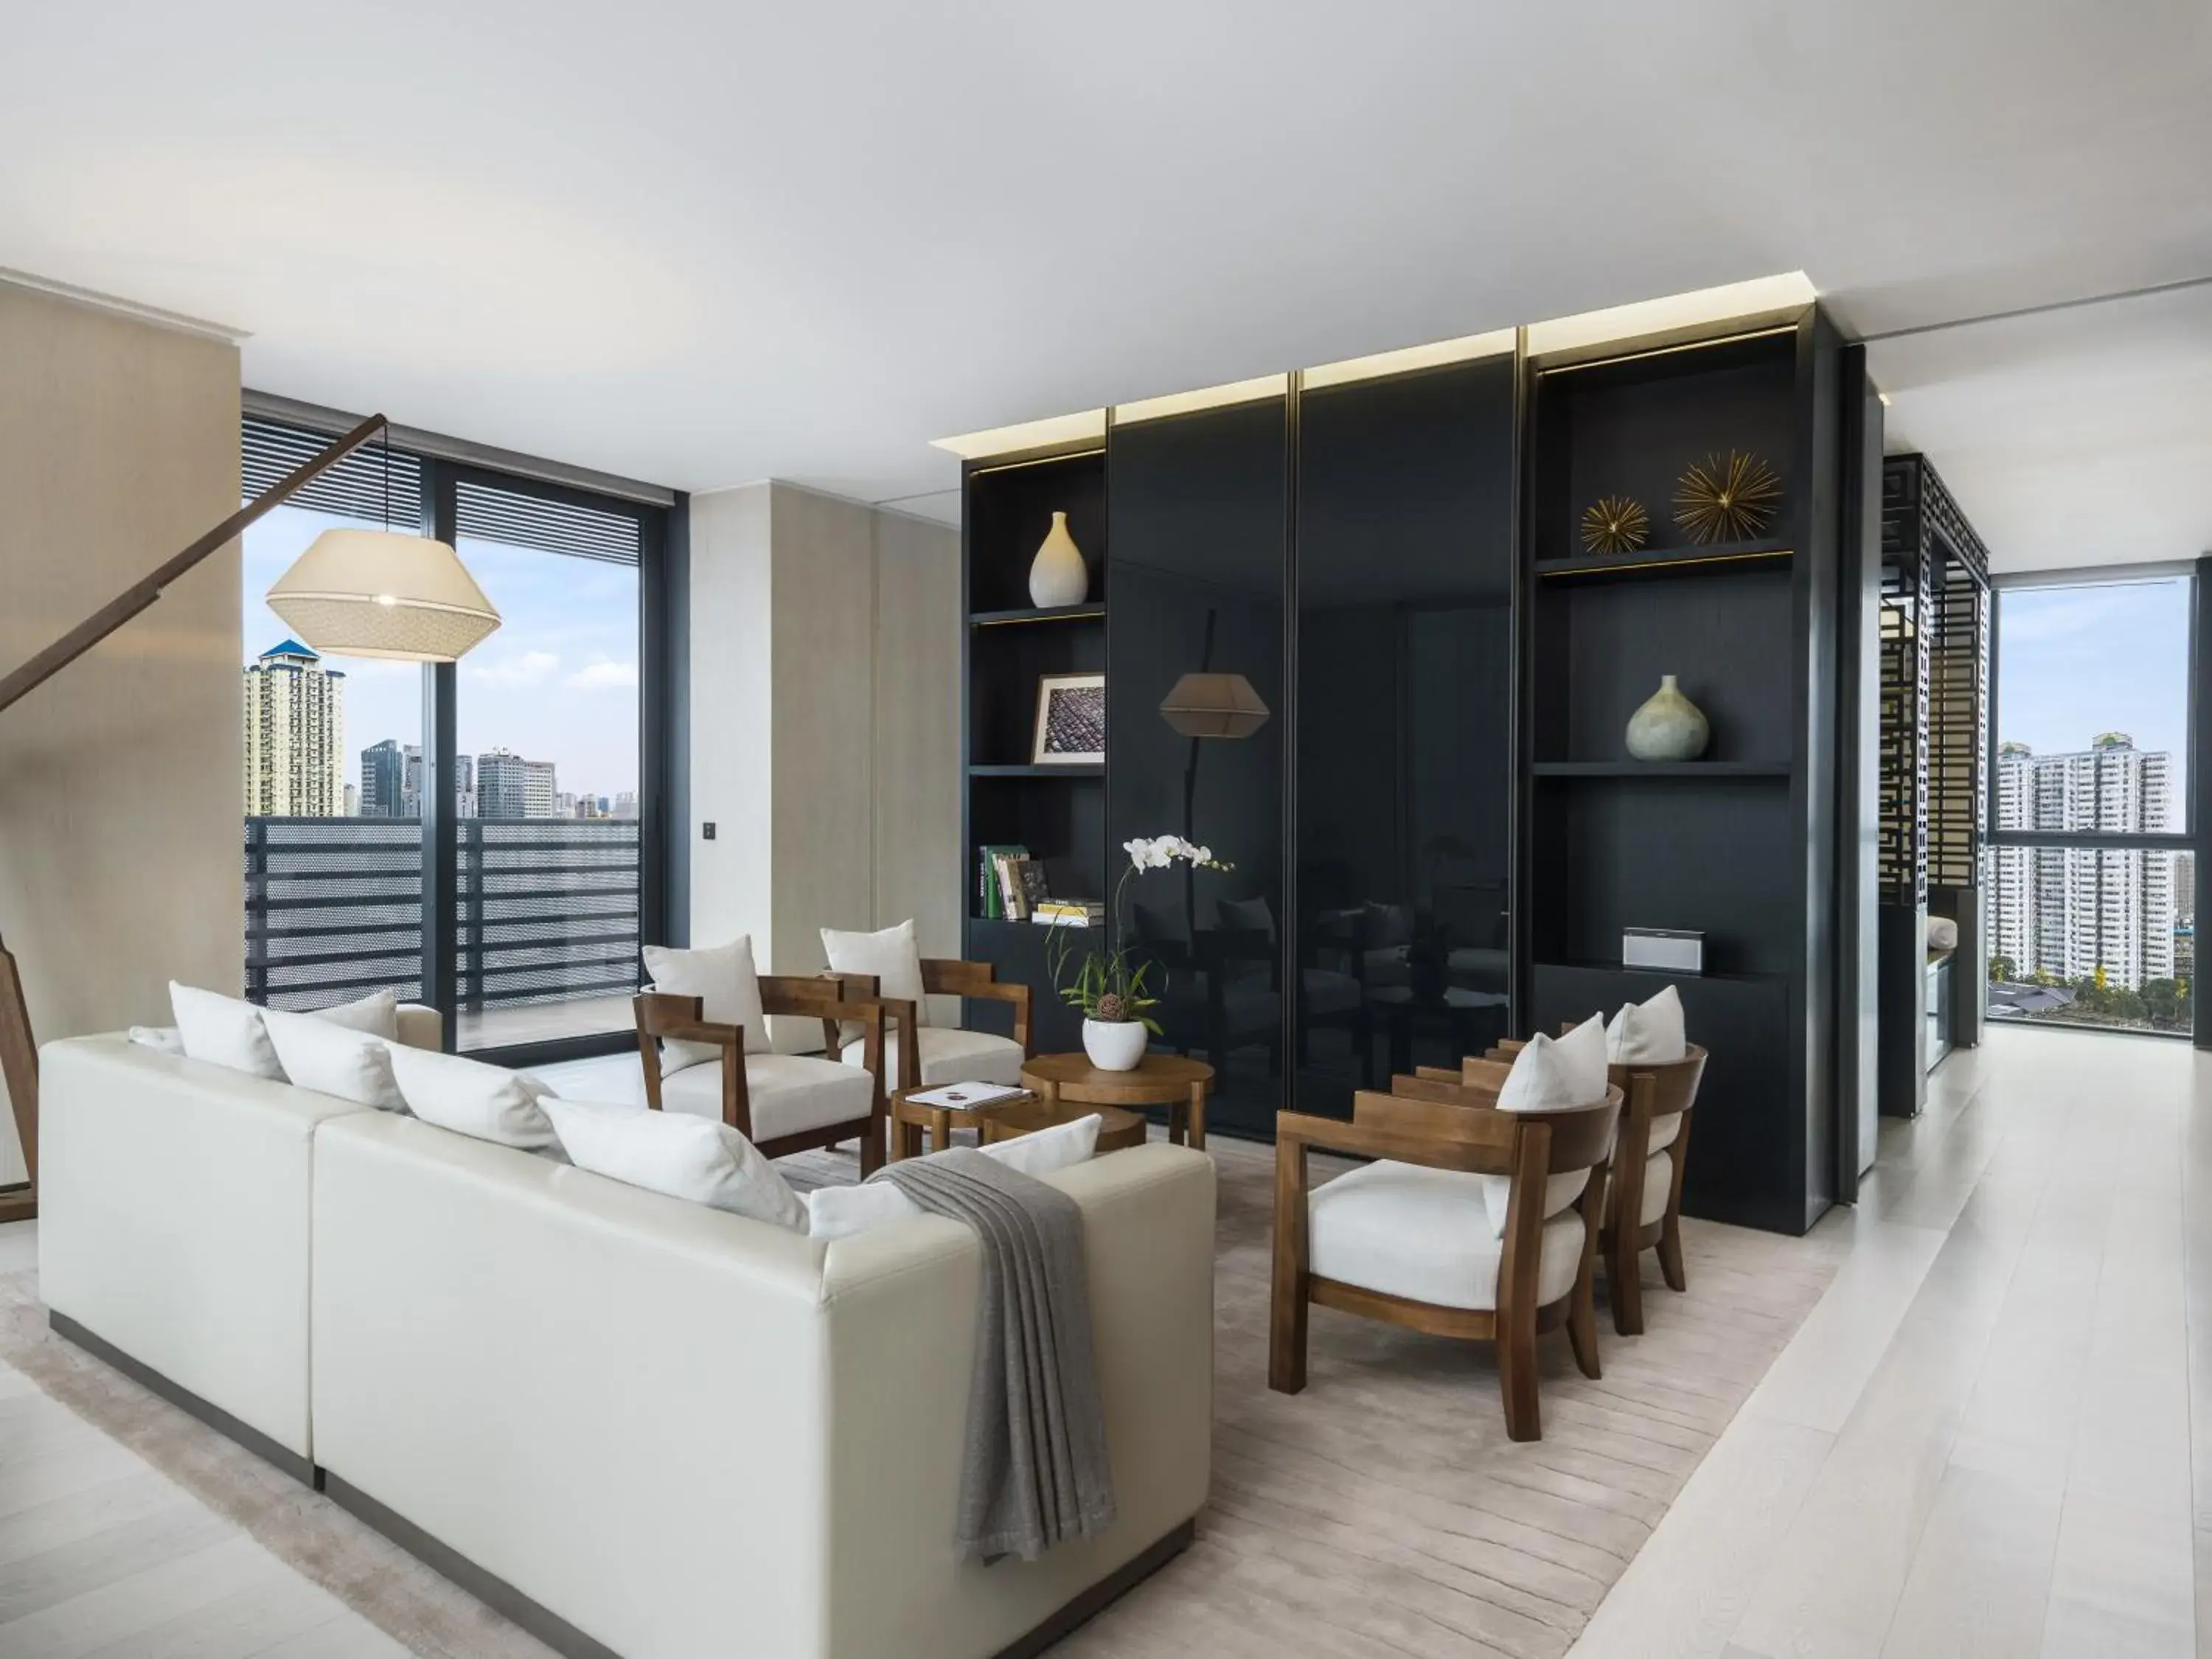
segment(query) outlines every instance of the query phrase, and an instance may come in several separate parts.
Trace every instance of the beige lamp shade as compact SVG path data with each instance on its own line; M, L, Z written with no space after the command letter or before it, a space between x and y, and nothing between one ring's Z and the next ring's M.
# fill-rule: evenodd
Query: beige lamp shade
M268 592L265 602L305 643L326 654L429 661L455 661L498 628L501 617L449 544L417 535L381 530L333 529L322 532Z
M1163 717L1176 732L1191 738L1241 738L1255 733L1270 717L1269 709L1246 677L1237 673L1193 672L1182 675L1159 707Z

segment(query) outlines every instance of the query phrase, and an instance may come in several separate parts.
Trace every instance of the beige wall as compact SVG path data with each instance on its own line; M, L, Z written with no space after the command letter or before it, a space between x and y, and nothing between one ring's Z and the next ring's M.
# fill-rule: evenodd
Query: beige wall
M818 928L882 927L915 918L926 955L957 955L960 922L958 673L961 618L957 535L953 530L776 483L692 496L690 536L692 823L684 827L692 854L690 939L702 946L750 933L763 971L811 974L823 966ZM813 1046L817 1030L780 1022L779 1044ZM705 821L717 823L715 842L701 839Z
M139 1022L165 1024L170 977L234 993L241 983L240 574L235 545L219 552L89 655L0 716L0 933L21 964L33 1028L41 1041ZM0 283L0 671L15 666L235 508L239 501L240 371L235 346ZM21 1179L12 1116L0 1128L0 1181Z

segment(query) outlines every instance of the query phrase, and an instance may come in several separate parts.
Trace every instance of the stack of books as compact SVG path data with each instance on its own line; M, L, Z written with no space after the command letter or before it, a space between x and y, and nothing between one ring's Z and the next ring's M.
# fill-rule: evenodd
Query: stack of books
M979 848L979 913L986 918L1028 919L1046 891L1042 864L1030 858L1025 846L986 846Z
M1105 920L1105 908L1103 902L1093 901L1044 899L1038 902L1030 917L1036 925L1056 927L1103 927Z

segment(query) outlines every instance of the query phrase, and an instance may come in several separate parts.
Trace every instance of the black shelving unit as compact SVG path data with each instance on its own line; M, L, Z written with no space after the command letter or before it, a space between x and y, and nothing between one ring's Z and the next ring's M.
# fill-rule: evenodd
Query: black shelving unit
M1837 340L1817 309L1741 324L1717 337L1677 337L1531 360L1524 366L1522 794L1517 939L1524 1025L1545 1030L1678 984L1692 1036L1711 1051L1684 1199L1691 1213L1797 1233L1833 1201L1833 948L1822 920L1832 902L1838 445ZM1672 523L1675 480L1689 465L1733 449L1761 458L1780 476L1783 495L1768 538L1712 546L1690 544ZM1712 727L1707 756L1695 762L1650 766L1626 757L1625 725L1669 672ZM1605 495L1627 495L1646 506L1656 545L1634 554L1591 558L1578 548L1581 514ZM1622 932L1630 926L1693 929L1705 935L1706 974L1656 975L1620 966Z
M1030 761L1039 680L1043 675L1106 671L1108 556L1105 449L1093 442L969 464L963 468L963 578L969 621L964 652L963 875L968 914L963 955L995 964L1000 978L1031 984L1036 1039L1041 1052L1079 1047L1077 1021L1051 994L1044 951L1051 929L981 914L980 848L1020 844L1042 862L1054 894L1103 897L1105 880L1106 769L1103 764L1037 764ZM1069 529L1091 571L1091 591L1080 605L1041 608L1028 603L1029 569L1057 511L1067 513ZM1006 1005L979 1000L968 1006L967 1018L977 1029L1011 1030Z

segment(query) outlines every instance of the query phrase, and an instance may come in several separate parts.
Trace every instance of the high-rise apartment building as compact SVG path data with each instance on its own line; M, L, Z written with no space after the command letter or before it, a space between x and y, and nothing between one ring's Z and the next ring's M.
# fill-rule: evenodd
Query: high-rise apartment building
M244 667L245 811L247 816L336 817L343 812L344 674L325 667L318 653L289 638Z
M1995 849L1990 954L2009 958L2022 977L2045 972L2068 981L2104 973L2108 981L2132 989L2175 973L2176 857L2166 851L2002 847ZM1996 768L1996 825L2001 830L2120 834L2159 833L2173 828L2172 757L2138 750L2125 733L2102 733L2087 750L2039 756L2019 742L2001 744Z
M404 759L400 744L394 739L384 739L361 751L360 813L366 817L397 817L408 816L404 805Z
M556 816L556 785L554 763L526 760L501 747L477 756L475 775L477 809L483 818L549 818Z

